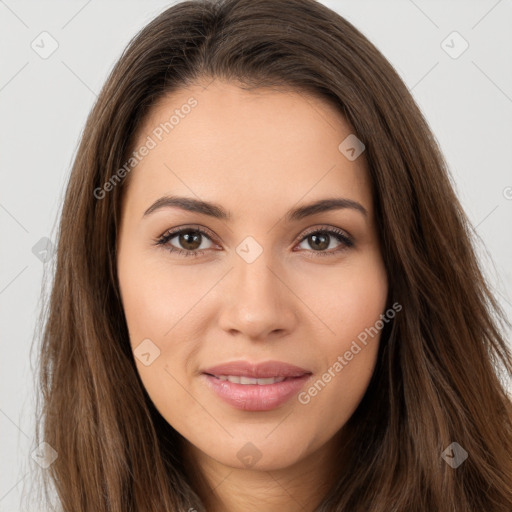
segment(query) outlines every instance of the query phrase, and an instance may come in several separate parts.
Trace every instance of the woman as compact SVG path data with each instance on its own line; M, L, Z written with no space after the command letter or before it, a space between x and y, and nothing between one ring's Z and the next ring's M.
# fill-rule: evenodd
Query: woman
M61 510L72 511L387 511L510 511L512 507L512 408L499 374L512 374L512 358L495 315L505 319L482 276L472 245L471 227L453 191L445 163L427 125L403 82L378 50L345 19L313 0L187 1L167 9L140 32L116 64L88 120L70 178L61 219L56 272L41 352L42 422L37 436L59 454L47 470L48 486L55 485Z

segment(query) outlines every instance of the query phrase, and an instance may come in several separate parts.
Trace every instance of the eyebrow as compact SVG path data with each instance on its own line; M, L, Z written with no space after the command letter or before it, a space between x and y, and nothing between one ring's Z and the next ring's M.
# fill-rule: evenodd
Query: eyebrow
M187 211L198 213L222 220L230 220L232 217L231 213L218 204L187 197L173 196L164 196L155 201L144 213L143 218L156 211L166 208L178 208ZM343 209L351 209L357 211L366 217L368 216L368 212L359 202L345 198L326 198L290 210L285 214L285 218L288 222L297 221L309 216L328 211Z

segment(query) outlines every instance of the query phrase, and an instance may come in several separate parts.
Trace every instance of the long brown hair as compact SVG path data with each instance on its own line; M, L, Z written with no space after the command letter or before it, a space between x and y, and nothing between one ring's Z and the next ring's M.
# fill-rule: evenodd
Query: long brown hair
M46 471L45 485L55 490L62 510L101 512L205 510L183 466L179 434L157 413L139 378L133 359L116 274L116 245L120 203L126 179L98 195L98 191L117 174L133 150L133 139L152 105L167 93L206 78L218 77L236 81L246 88L281 87L317 96L336 106L364 143L373 189L376 216L389 283L389 303L400 303L404 310L383 330L376 369L365 396L346 426L347 454L337 482L316 510L320 512L466 511L508 512L512 510L512 407L499 375L512 376L512 358L503 334L508 323L483 276L474 248L476 236L454 193L447 167L431 132L404 83L380 52L355 28L342 17L314 0L192 0L173 5L148 24L130 43L107 80L88 119L72 169L61 218L54 280L42 337L40 364L41 403L36 441L46 441L59 455ZM455 441L469 454L456 470L444 461L441 453Z

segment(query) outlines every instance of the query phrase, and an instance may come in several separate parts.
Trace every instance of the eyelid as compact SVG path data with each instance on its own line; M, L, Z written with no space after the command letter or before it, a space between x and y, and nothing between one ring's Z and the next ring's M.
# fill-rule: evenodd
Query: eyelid
M160 240L163 238L172 238L182 232L189 231L197 231L203 234L208 236L212 241L215 241L217 237L212 231L204 226L197 224L191 224L189 225L177 226L177 227L166 230L163 234L157 237L156 241Z
M300 242L309 235L314 233L321 232L326 232L330 233L334 232L344 236L349 241L353 242L353 238L346 230L330 225L317 225L310 228L306 229L306 231L301 233L300 237L297 240Z

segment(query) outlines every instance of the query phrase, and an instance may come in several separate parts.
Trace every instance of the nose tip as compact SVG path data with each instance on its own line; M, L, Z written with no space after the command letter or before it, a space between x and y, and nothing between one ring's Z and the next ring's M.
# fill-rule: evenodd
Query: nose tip
M236 262L234 270L228 278L226 285L224 306L220 315L220 327L231 334L241 333L251 339L264 339L272 335L283 335L293 330L298 319L297 312L296 298L283 283L274 270L270 266L262 253L249 264L243 256ZM248 254L255 255L255 247L251 241L247 241Z

